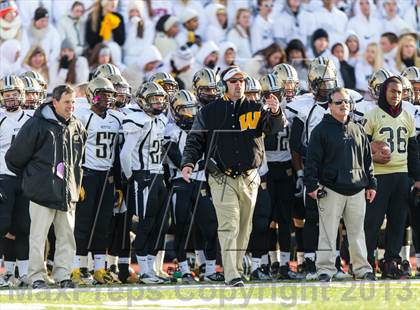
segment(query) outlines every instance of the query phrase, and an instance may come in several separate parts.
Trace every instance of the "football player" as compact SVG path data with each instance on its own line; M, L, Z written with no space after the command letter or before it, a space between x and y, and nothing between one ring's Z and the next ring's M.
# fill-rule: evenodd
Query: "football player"
M216 100L221 97L221 92L219 88L220 77L215 71L209 68L203 68L195 73L193 79L193 91L198 100L199 104L203 106L207 104Z
M108 241L114 204L114 176L113 172L115 157L118 148L121 125L119 118L109 109L115 102L116 93L111 81L102 77L97 77L90 81L86 90L86 95L91 108L87 110L82 109L76 110L75 114L85 126L88 136L83 166L83 178L80 198L76 208L75 225L76 255L72 275L72 280L80 284L86 284L90 282L90 277L85 266L80 264L85 262L88 251L92 251L94 258L94 273L93 278L96 284L114 283L120 281L105 269L106 252L108 245Z
M27 278L29 257L29 229L30 225L29 206L29 200L23 196L21 189L22 176L17 176L8 169L5 162L5 155L11 144L21 128L30 117L22 108L25 102L25 86L21 79L14 75L7 75L0 80L0 103L5 112L0 114L0 237L0 246L4 252L6 272L6 275L0 275L0 287L8 286L12 284L10 281L14 275L15 271L15 265L16 259L19 272L18 282L14 283L18 286L29 286L28 276Z
M129 207L131 213L138 217L139 221L137 226L134 244L138 263L140 267L140 282L157 284L165 282L162 278L157 276L154 267L157 253L163 246L163 240L167 229L166 225L167 209L167 191L164 184L162 160L164 155L162 149L164 138L164 131L168 121L164 113L168 104L168 96L164 89L158 84L153 82L148 82L140 86L135 95L135 100L142 110L130 113L126 117L123 122L123 127L125 139L124 145L120 155L122 169L125 176L132 183Z
M23 82L25 86L25 102L22 108L24 110L30 115L32 116L38 106L42 103L43 93L43 89L36 79L26 76L22 76L21 79Z

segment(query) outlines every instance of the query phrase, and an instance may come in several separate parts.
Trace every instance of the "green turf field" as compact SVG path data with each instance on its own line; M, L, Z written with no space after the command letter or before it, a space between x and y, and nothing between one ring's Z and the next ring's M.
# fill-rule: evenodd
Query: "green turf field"
M420 309L420 281L416 280L409 281L379 281L374 283L354 282L335 282L329 284L311 283L277 283L249 284L244 288L238 288L234 289L216 285L200 285L188 286L184 285L168 286L129 286L82 288L71 290L60 290L54 289L42 291L22 290L0 290L0 309L17 309L21 310L32 309L174 309L216 309L222 307L230 309L343 309Z

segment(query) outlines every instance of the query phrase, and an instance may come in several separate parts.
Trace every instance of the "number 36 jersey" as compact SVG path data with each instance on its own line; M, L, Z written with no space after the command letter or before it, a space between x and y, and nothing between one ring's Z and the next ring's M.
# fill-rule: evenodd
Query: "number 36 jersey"
M132 171L143 170L147 170L155 174L163 174L162 159L163 159L162 148L164 140L164 134L167 123L167 119L165 115L161 114L157 116L150 116L141 110L128 114L123 121L123 128L125 140L123 148L120 155L122 169L126 177L131 177Z
M118 150L116 144L118 143L119 135L121 128L121 123L118 117L112 110L108 110L104 119L92 111L87 109L81 109L76 111L75 115L83 124L88 134L88 138L87 140L83 167L95 170L104 171L111 169L114 163L115 153Z
M379 107L376 107L369 111L366 116L366 122L364 126L367 135L372 136L372 141L383 141L387 143L391 150L391 160L386 164L374 163L374 169L375 175L403 172L408 172L407 161L407 157L408 139L416 136L414 118L410 113L403 109L399 116L394 118Z

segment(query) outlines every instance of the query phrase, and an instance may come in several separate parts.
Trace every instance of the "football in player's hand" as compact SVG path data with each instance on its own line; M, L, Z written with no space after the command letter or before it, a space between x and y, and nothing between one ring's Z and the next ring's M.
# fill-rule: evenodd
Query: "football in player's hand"
M370 144L371 146L373 161L381 164L385 164L389 162L391 159L391 150L389 146L386 142L382 141L372 141Z

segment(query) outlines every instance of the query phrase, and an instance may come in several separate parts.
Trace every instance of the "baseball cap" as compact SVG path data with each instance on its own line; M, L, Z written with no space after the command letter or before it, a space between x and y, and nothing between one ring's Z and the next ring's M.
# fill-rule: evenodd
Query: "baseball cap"
M231 66L223 72L221 76L224 81L228 81L230 79L234 76L238 74L242 75L243 78L245 78L249 75L247 73L241 70L239 66Z

